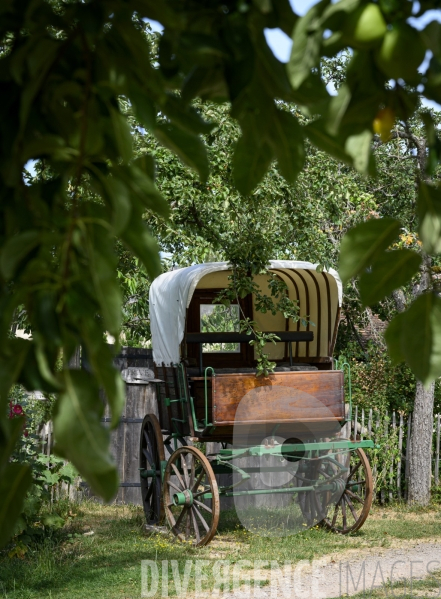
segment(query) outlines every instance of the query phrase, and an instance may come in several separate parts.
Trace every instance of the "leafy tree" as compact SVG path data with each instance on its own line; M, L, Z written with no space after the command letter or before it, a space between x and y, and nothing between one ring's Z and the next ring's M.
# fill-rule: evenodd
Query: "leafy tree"
M195 97L229 104L229 113L240 125L241 133L234 148L233 181L240 194L249 195L277 159L282 176L292 184L304 165L304 138L364 173L375 171L370 148L375 128L385 140L395 117L407 122L417 107L418 96L409 86L419 86L426 97L439 101L439 23L431 22L421 35L405 21L413 9L413 2L348 0L318 2L303 19L296 17L287 0L234 0L198 2L138 0L80 1L70 0L3 0L0 10L2 106L0 160L0 398L5 408L8 389L16 382L59 394L54 420L58 454L70 459L97 492L110 499L118 486L116 470L108 455L108 433L100 426L99 384L106 390L115 427L123 401L122 383L111 367L112 356L104 342L105 331L118 336L121 322L121 296L115 273L117 259L113 242L117 236L143 262L150 277L160 272L157 245L141 220L144 209L167 215L167 205L153 184L153 156L134 159L130 130L119 100L124 97L144 127L199 174L202 185L208 180L209 164L201 134L208 134L214 127L201 119L190 103ZM440 374L441 366L435 340L439 337L439 297L430 290L416 299L390 330L395 357L408 360L408 332L414 318L424 321L429 335L420 338L423 349L415 371L426 383ZM10 464L8 458L21 429L3 417L0 430L0 517L1 543L7 539L31 479L27 466ZM386 260L384 253L399 225L385 222L371 224L345 243L355 260L341 264L345 278L357 274L373 261ZM439 253L439 191L426 182L421 182L418 206L421 239L426 253ZM337 97L330 96L319 73L321 56L334 56L348 46L355 50ZM264 29L279 27L295 40L288 70L274 56L266 43ZM66 369L57 374L54 365L61 351L67 361L79 344L86 349L91 373ZM34 337L28 341L9 337L14 312L24 307ZM156 63L151 65L151 45L145 33L144 18L155 19L164 25ZM439 144L430 114L425 123L429 148L428 173L432 173L439 158ZM22 174L29 159L41 159L48 178L27 185ZM302 129L297 116L281 107L281 102L293 102L317 118ZM424 77L417 70L427 48L434 54ZM435 0L420 1L417 15L437 6ZM100 199L80 193L87 183Z

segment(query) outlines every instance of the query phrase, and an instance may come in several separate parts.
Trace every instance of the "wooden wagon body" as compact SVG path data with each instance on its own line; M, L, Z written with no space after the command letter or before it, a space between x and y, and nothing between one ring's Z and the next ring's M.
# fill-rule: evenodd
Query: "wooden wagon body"
M220 487L220 494L231 497L267 493L298 494L302 513L309 525L318 519L340 533L355 530L362 525L368 513L372 496L372 483L369 466L361 447L371 447L371 441L341 440L338 436L346 418L343 371L335 370L332 355L339 323L342 291L337 272L319 272L314 265L305 262L275 261L270 263L270 275L284 282L287 297L298 302L300 318L294 322L280 314L257 312L254 294L239 300L227 312L215 302L219 292L227 286L232 273L226 262L198 265L164 274L152 284L150 295L151 326L158 402L159 423L153 415L146 416L141 435L140 456L141 484L146 515L150 522L159 522L165 514L172 529L179 538L192 538L197 545L208 543L216 531L219 507L219 486L215 477L229 472L243 478ZM298 483L265 490L245 488L255 467L238 467L239 460L258 457L279 458ZM234 317L254 320L262 331L276 334L277 343L267 343L265 350L276 365L273 373L256 377L256 354L249 342L253 337L237 331ZM364 472L362 498L350 489L355 486L349 454L356 457L357 469ZM206 456L190 442L216 441L222 444L217 454ZM270 295L268 277L258 276L256 281L263 293ZM339 490L341 495L333 518L326 515ZM359 512L353 507L356 500L361 504ZM354 522L348 523L349 512Z

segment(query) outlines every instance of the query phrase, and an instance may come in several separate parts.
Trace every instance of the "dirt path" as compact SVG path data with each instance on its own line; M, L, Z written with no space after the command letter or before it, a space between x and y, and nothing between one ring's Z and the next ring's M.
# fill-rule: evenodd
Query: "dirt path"
M402 581L400 595L404 591L411 592L411 581L419 580L427 577L436 570L441 570L441 544L439 540L433 542L404 542L400 548L352 550L343 554L329 555L313 562L302 561L292 566L274 563L272 571L265 569L247 569L254 564L238 562L230 567L230 577L236 569L236 577L240 569L241 585L237 584L235 589L226 593L205 593L204 598L217 597L228 599L328 599L338 597L345 597L364 592L368 598L371 591L391 582L396 583ZM441 581L440 588L424 591L424 597L441 597ZM253 580L267 581L263 587L255 584ZM243 584L247 577L251 580L250 584ZM413 596L421 596L421 592L414 591Z

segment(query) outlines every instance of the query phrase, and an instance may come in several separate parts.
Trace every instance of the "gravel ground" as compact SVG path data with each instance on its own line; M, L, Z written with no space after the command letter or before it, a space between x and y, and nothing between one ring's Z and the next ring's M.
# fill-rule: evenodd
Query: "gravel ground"
M349 596L364 592L366 598L374 590L389 582L396 583L401 581L399 594L403 595L403 590L409 592L416 597L421 596L421 591L412 592L412 581L424 579L434 572L441 569L441 544L436 542L428 543L414 542L403 548L383 549L377 548L325 557L312 563L305 561L292 565L275 564L270 576L268 570L246 571L247 564L242 564L241 580L248 576L253 580L270 580L270 584L261 587L253 583L239 586L231 592L223 593L204 594L204 598L217 597L224 599L327 599ZM441 578L440 588L424 592L425 597L441 597ZM387 595L394 597L392 590ZM240 561L235 567L240 569Z

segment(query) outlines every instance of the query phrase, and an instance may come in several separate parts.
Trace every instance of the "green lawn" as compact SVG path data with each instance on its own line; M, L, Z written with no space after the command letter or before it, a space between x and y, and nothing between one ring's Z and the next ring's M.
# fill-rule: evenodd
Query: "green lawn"
M218 534L208 547L199 549L176 542L170 537L159 534L145 534L142 510L134 506L104 506L89 502L74 507L75 517L68 527L36 549L29 550L24 557L8 557L7 550L0 554L0 598L15 599L87 599L91 598L120 599L133 599L141 597L141 560L178 560L180 571L184 570L185 560L197 558L211 560L206 572L211 572L212 560L228 558L232 563L236 560L277 560L282 566L284 561L312 560L326 554L343 552L364 547L398 547L407 540L441 538L441 506L433 506L429 509L419 510L398 506L385 509L374 507L364 527L356 535L343 537L316 527L285 539L258 537L243 529L232 512L222 513ZM194 587L194 577L190 577L189 592ZM171 596L176 592L171 584L168 590ZM209 577L208 587L212 589L212 581ZM427 586L431 582L419 583ZM92 531L93 535L83 535Z

